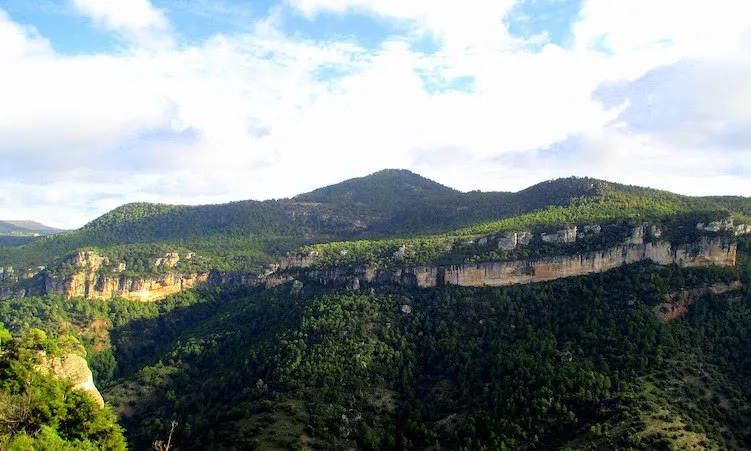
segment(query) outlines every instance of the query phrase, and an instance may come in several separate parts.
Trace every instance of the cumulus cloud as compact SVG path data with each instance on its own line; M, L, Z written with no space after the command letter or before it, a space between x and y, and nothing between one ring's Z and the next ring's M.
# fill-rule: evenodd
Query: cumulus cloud
M461 7L451 2L288 0L291 11L278 7L241 33L216 34L202 42L155 46L143 36L175 36L167 14L145 0L129 2L78 0L73 4L99 27L126 37L129 46L118 54L59 55L36 29L16 23L0 9L0 199L0 218L29 217L65 227L77 226L120 203L137 200L188 203L284 197L387 167L407 167L458 189L515 190L546 179L575 173L699 194L701 173L729 181L705 189L751 194L748 172L749 66L741 57L749 52L749 21L737 17L729 0L704 15L692 4L656 12L667 25L650 16L654 3L586 0L572 30L575 43L570 49L551 44L534 48L508 34L503 21L516 2L477 1ZM304 39L281 32L286 16L302 13L314 21L318 14L368 14L397 25L404 33L393 35L374 49L347 42ZM416 52L413 41L424 35L434 36L440 44L436 52ZM447 89L461 77L473 80L463 89ZM699 39L710 28L723 30L709 39Z
M155 46L166 46L172 43L169 33L171 27L168 20L163 12L153 6L149 0L71 0L72 6L82 14L88 17L97 25L107 30L118 33L129 40L136 42L142 45Z

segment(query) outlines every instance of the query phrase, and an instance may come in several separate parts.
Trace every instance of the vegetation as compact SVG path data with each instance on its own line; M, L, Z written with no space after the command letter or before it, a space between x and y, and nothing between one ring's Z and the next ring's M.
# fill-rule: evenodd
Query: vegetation
M31 221L22 221L0 220L0 236L5 237L11 236L18 237L29 237L37 235L50 235L61 232L61 230L50 227Z
M0 314L12 329L45 328L52 333L76 332L90 351L90 360L106 398L117 408L134 449L148 448L154 437L167 437L172 420L180 423L172 442L182 449L311 448L414 449L516 449L520 447L578 448L608 443L620 449L665 449L684 440L729 450L751 447L751 418L746 395L749 387L747 327L751 318L750 289L706 300L692 307L685 318L665 324L653 312L666 295L686 287L749 279L747 241L741 267L688 269L637 264L603 274L532 285L490 289L449 287L437 290L412 290L382 286L373 294L332 292L325 287L306 285L300 292L288 284L272 290L243 287L183 293L156 305L122 301L100 303L56 298L13 301ZM106 339L96 336L91 325L96 320L107 322Z
M125 450L125 440L113 414L109 408L100 409L86 392L72 390L69 381L55 379L41 374L34 366L43 364L47 358L75 351L77 342L73 337L60 336L56 340L48 338L44 332L38 329L31 329L15 337L0 324L0 448L14 450L41 449L70 450Z
M640 263L599 274L529 285L493 288L442 287L429 290L374 284L349 292L298 280L269 289L254 286L204 287L176 294L154 304L115 299L107 302L49 296L0 301L0 351L0 449L123 449L123 438L108 409L96 410L84 395L32 370L41 349L51 356L75 342L83 345L98 387L117 413L131 449L149 449L158 438L176 449L672 449L690 446L729 450L751 448L751 333L751 238L740 238L738 267L679 268ZM133 277L155 271L257 270L297 247L318 252L323 264L341 267L508 259L593 250L622 240L644 221L661 226L663 239L679 242L697 239L696 223L733 215L738 222L748 221L749 201L743 198L695 198L576 177L544 183L517 193L460 193L404 171L386 171L289 199L193 207L141 204L126 205L77 230L19 246L0 247L0 263L52 264L50 271L68 271L63 257L79 249L91 249L127 267ZM509 252L479 240L519 231L541 232L597 223L602 232L565 245L537 242ZM707 294L678 319L667 323L656 314L670 296L684 289L739 281L743 288L721 295ZM198 254L173 268L153 268L152 258L171 252ZM21 421L7 421L25 398L34 406Z

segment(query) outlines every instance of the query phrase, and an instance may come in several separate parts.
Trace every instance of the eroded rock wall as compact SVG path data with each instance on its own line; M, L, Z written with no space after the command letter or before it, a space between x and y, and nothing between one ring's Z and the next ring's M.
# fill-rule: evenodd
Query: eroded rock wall
M470 286L501 286L549 281L561 278L583 275L606 271L622 265L649 260L659 264L677 264L683 267L713 265L732 266L736 264L737 244L720 238L704 238L699 242L686 245L673 246L668 242L661 241L635 244L626 244L598 251L568 256L559 256L517 261L476 263L450 266L437 266L407 267L388 269L360 268L355 270L339 268L318 269L303 271L299 276L325 284L349 284L355 279L360 283L393 283L401 285L428 288L445 285ZM292 280L289 274L286 280Z

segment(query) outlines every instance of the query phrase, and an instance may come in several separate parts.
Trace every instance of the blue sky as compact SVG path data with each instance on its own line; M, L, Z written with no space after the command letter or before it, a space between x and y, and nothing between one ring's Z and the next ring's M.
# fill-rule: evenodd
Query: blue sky
M468 0L460 3L419 0L192 0L0 0L0 199L0 219L33 219L64 227L76 227L127 201L146 201L196 204L285 197L388 167L407 168L459 189L516 190L546 179L571 175L590 176L693 194L751 194L751 126L751 24L741 0L718 0L710 6L701 2L629 0Z

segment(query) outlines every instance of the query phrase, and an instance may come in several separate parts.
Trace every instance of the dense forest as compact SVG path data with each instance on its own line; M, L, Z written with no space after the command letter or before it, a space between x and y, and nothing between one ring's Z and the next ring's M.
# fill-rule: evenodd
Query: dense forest
M734 449L751 449L751 237L738 237L738 266L685 268L643 262L592 275L501 288L444 286L430 290L372 283L346 289L295 280L268 289L261 285L201 286L150 304L122 299L99 301L58 296L28 297L0 302L0 449L124 449L149 449L174 428L172 450L297 449ZM401 249L401 263L514 259L595 249L625 239L635 226L648 222L659 226L663 239L681 243L698 238L695 224L733 216L737 223L750 222L751 201L742 197L699 198L581 178L546 182L517 193L461 193L405 171L385 171L290 199L194 207L130 203L79 229L25 244L0 245L0 264L53 264L79 249L94 249L138 275L152 270L147 263L155 256L169 252L198 254L172 270L257 268L299 248L319 252L330 265L388 264ZM50 356L69 351L84 355L108 406L101 410L63 381L51 379L34 370L40 351ZM503 252L478 245L479 238L515 231L539 232L597 223L602 233L566 245L532 242L525 249ZM19 422L13 409L21 400L33 406Z
M749 409L751 292L749 288L749 244L746 240L740 267L688 269L639 264L597 275L508 288L452 288L417 290L381 286L356 292L332 291L323 286L289 284L270 290L249 287L215 288L178 294L158 304L141 304L129 301L93 302L80 299L32 298L4 303L0 316L11 330L45 329L49 334L77 334L88 350L90 363L106 399L117 409L132 447L140 450L167 433L172 420L180 423L174 439L179 449L357 448L362 449L517 449L521 447L667 449L685 442L723 449L744 449L751 445L751 413ZM667 295L684 288L739 280L746 284L742 290L721 296L707 295L682 318L668 323L654 313Z
M279 257L302 246L345 241L361 241L360 247L383 247L379 240L413 240L433 246L458 237L464 239L512 230L547 230L580 223L653 221L664 223L678 237L692 233L693 227L683 227L687 220L708 220L733 215L738 222L750 223L751 200L744 198L704 198L683 196L663 191L616 184L588 178L570 178L544 182L516 193L458 192L408 171L385 170L366 177L350 180L289 199L239 202L191 207L140 203L124 205L100 217L78 230L43 238L24 245L0 246L0 266L35 268L80 249L93 249L115 261L121 261L124 255L154 255L163 250L194 252L202 259L201 269L233 270L259 273L265 265L278 262ZM681 227L669 227L676 220Z

